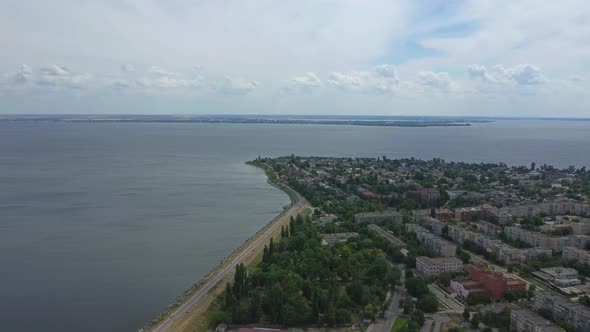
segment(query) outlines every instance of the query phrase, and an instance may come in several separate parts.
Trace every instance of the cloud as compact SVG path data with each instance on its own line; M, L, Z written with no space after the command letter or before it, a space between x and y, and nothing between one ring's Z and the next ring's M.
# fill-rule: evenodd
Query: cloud
M497 83L497 80L489 74L485 66L477 65L470 65L468 68L469 77L472 79L476 80L480 80L487 83Z
M301 76L294 77L287 85L283 87L283 92L290 94L308 93L322 86L322 83L318 75L312 72L309 72Z
M376 67L369 71L332 72L328 80L329 84L344 91L364 93L394 93L400 82L395 68L390 65L382 65Z
M176 88L183 88L188 87L191 85L190 81L182 79L172 77L162 76L164 77L152 78L144 78L136 80L136 85L143 88L165 88L169 89Z
M422 71L418 75L418 83L426 87L446 92L458 91L459 87L457 83L452 80L447 72Z
M43 67L39 69L39 74L35 80L35 84L40 87L51 88L58 88L62 87L66 88L79 89L84 88L91 81L92 77L90 74L73 73L67 67L56 65L52 65L48 67Z
M510 76L515 82L519 84L524 85L538 84L546 82L546 80L538 68L532 65L528 64L519 65L509 70Z
M148 73L158 76L169 76L167 77L175 76L179 76L180 74L176 72L169 71L158 66L152 66L148 71Z
M12 77L12 82L16 84L25 84L29 82L30 82L33 72L33 68L25 64L21 64L21 65L17 71Z
M506 68L501 65L497 65L489 70L484 66L480 65L472 65L468 67L468 71L470 79L478 80L487 83L495 83L499 84L514 83L521 85L532 85L545 83L547 80L541 72L539 68L530 64L520 64L510 68Z
M572 75L568 77L568 80L574 83L580 83L585 81L586 80L583 76L577 75Z
M217 92L222 94L237 95L244 95L249 93L254 90L258 86L258 82L244 79L240 78L234 78L227 75L222 81L222 82L217 85L216 90Z
M135 71L135 67L133 65L129 64L125 64L121 66L121 70L124 72L128 73L133 72Z
M130 86L129 82L122 80L115 80L110 83L112 88L115 90L124 90L130 88Z
M69 70L65 67L56 65L53 65L49 67L44 67L40 68L40 71L42 75L49 76L68 76L71 74Z

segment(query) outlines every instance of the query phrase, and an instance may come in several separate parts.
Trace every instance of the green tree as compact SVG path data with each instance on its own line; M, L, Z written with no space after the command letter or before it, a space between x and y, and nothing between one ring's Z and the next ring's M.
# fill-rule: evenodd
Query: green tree
M431 293L428 293L419 298L416 307L422 311L429 313L437 312L438 308L438 301L435 296Z
M471 315L468 309L466 308L465 308L463 313L463 317L465 321L469 321L469 320L471 316Z
M411 315L411 320L417 323L419 325L417 326L422 326L424 324L425 318L424 313L420 310L416 309L418 310L414 310Z

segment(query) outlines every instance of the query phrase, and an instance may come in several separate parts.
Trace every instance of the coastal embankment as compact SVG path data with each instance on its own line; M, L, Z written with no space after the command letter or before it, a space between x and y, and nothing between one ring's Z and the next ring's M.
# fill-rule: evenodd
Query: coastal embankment
M281 226L289 224L290 218L308 209L308 202L294 190L285 184L280 182L273 170L268 165L258 161L247 163L265 170L267 181L272 185L282 190L290 196L291 204L264 227L255 234L192 287L183 293L183 295L177 298L174 304L168 307L143 330L156 332L175 331L205 331L207 327L205 313L218 294L223 291L225 283L232 279L235 266L241 262L247 266L255 262L260 258L265 244L269 242L272 237L279 237Z

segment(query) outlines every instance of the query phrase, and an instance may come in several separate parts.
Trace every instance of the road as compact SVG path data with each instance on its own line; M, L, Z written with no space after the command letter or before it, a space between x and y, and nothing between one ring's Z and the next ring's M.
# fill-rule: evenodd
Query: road
M201 288L196 292L187 300L175 310L163 321L155 328L151 330L155 332L175 331L172 329L174 322L182 319L184 314L206 294L210 291L222 280L228 275L234 272L235 266L241 262L247 257L258 247L262 244L268 241L284 223L285 217L288 221L291 216L295 217L307 203L305 199L293 190L297 197L297 203L291 206L288 210L283 212L272 221L270 226L246 247L229 263L227 264L209 280L203 284Z
M390 306L385 314L386 319L381 319L375 322L374 326L372 327L372 331L377 332L390 332L396 320L399 315L399 302L404 298L405 290L404 292L405 278L405 265L399 265L398 267L401 273L400 280L401 286L397 286L393 291L393 297Z
M464 307L460 302L453 298L445 292L438 286L433 284L429 284L428 286L432 293L437 297L439 301L443 303L450 308L450 310L455 312L457 313L461 313L464 311Z

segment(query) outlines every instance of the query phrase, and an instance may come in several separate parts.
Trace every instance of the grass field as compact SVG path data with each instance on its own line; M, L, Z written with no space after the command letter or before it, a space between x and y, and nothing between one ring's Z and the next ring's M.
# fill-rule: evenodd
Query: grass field
M401 316L397 318L393 326L392 327L391 332L397 332L399 331L408 324L409 320L407 317L405 317Z

